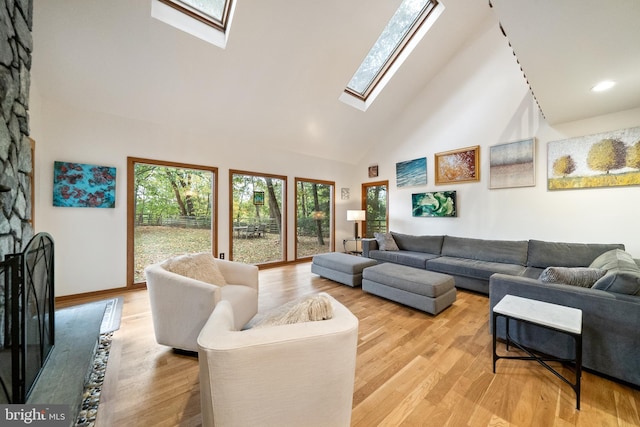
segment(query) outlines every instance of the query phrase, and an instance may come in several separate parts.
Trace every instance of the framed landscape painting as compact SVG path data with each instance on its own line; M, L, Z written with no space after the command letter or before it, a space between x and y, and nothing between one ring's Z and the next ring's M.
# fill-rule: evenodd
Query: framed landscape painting
M457 217L456 200L456 191L440 191L438 192L429 192L412 194L412 216L417 217Z
M446 184L480 181L480 146L469 147L435 154L435 184Z
M517 187L535 186L535 138L525 140L497 145L490 147L490 177L489 188L494 189Z
M554 190L623 186L640 185L640 127L626 129L550 142L548 144L547 174L548 190Z
M116 168L112 167L68 162L54 161L53 190L53 206L62 207L78 207L115 208L115 196Z
M426 157L396 163L396 183L397 187L404 187L421 185L425 185L427 182L427 172Z

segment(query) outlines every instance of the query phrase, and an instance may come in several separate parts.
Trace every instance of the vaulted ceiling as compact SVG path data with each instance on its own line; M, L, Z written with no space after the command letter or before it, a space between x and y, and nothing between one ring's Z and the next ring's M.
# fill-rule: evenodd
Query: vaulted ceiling
M538 102L548 122L557 124L640 107L640 0L490 0ZM595 94L590 89L602 80L613 80L617 84L609 91Z
M150 17L151 0L34 0L34 53L32 80L39 97L78 108L171 126L186 132L206 136L207 144L258 144L320 157L353 162L393 124L416 96L488 18L501 21L542 109L550 122L561 122L640 106L639 2L635 0L536 0L493 0L493 10L485 0L442 0L446 10L366 113L337 101L340 94L401 0L335 0L313 1L271 0L238 0L226 49L220 49ZM619 79L622 94L608 94L608 101L588 103L581 92L603 77Z

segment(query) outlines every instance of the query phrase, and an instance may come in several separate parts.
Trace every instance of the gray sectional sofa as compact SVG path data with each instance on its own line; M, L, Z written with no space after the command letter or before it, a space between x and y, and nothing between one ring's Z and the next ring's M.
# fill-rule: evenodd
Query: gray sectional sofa
M391 232L399 250L380 250L375 239L363 239L363 255L381 262L392 262L448 274L454 277L456 287L489 294L490 310L507 294L578 308L583 311L583 367L636 386L640 386L640 289L640 259L634 259L625 252L623 244L591 244L550 242L537 240L513 241L474 239L449 236L415 236ZM521 323L511 329L512 337L532 349L559 357L569 357L573 347L569 337L562 334L528 324ZM572 286L567 284L540 280L541 273L551 270L577 271L590 266L598 260L604 260L599 267L604 275L591 287ZM496 328L498 337L505 338L505 326L501 318Z
M362 239L363 256L382 262L391 262L451 275L455 278L456 288L462 288L482 293L489 294L489 278L496 273L534 278L538 278L546 267L554 266L573 267L588 266L598 255L613 249L624 249L624 244L589 244L548 242L536 240L490 240L438 235L417 236L390 232L399 250L380 250L377 239Z

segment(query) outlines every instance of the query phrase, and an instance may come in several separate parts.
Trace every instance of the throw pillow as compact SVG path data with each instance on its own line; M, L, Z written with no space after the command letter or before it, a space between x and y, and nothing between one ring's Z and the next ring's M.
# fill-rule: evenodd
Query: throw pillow
M267 314L264 318L255 323L251 328L257 328L290 324L331 319L333 316L333 308L328 294L324 293L308 296L285 304Z
M622 269L635 271L640 269L631 255L631 254L620 249L615 249L606 252L597 257L589 266L593 268L600 268L605 270Z
M606 270L597 268L577 267L570 268L568 267L548 267L539 275L539 280L546 283L558 283L582 287L591 287L601 278L606 274Z
M603 277L594 284L592 288L611 292L629 295L640 295L640 271L630 271L615 269L610 271Z
M374 236L378 244L379 249L385 251L398 251L399 249L391 233L374 233Z
M221 272L217 266L214 257L209 253L200 253L196 254L187 254L168 259L160 264L164 269L180 275L211 284L219 286L224 286L227 284L225 279Z
M597 266L606 270L608 272L592 286L595 289L603 290L611 292L632 295L640 295L640 268L630 254L620 249L616 249L604 253L598 257L592 262L591 266Z

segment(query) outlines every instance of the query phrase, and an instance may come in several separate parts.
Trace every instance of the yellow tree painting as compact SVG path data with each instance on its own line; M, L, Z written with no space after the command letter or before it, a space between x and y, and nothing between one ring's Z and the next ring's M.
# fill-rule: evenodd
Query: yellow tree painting
M558 141L548 143L548 163L547 167L548 181L548 189L553 190L640 185L640 127L636 127Z

